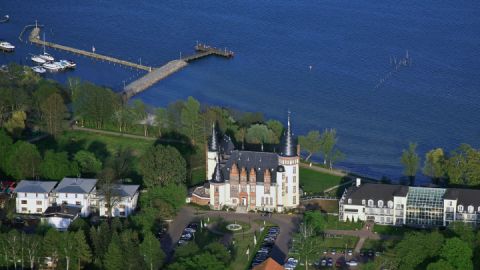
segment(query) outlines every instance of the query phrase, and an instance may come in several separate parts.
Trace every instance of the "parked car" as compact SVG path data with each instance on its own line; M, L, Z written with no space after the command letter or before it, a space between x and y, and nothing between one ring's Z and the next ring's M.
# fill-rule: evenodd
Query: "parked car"
M336 250L334 249L332 249L331 252L332 255L335 255L336 254Z
M351 260L346 263L348 266L358 266L358 262L355 260Z
M352 256L353 255L353 251L352 250L348 250L347 254L349 255L347 256Z

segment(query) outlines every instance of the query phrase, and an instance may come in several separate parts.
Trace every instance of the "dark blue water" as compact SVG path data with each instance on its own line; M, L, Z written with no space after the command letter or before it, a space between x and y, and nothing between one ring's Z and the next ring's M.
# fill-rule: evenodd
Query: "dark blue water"
M1 0L0 15L11 14L11 22L0 25L0 37L15 43L19 47L13 55L0 55L0 63L15 62L27 63L28 53L36 53L42 49L26 44L21 44L17 37L24 25L33 23L37 19L46 26L46 40L89 50L93 44L98 52L154 66L193 52L196 40L217 46L230 48L237 53L233 60L209 58L194 63L137 97L152 105L165 105L174 100L193 96L205 103L229 106L248 111L262 111L269 117L284 119L287 109L292 110L295 132L300 134L312 129L337 128L339 136L339 146L346 154L346 160L339 165L349 170L378 177L385 175L396 179L402 174L398 158L410 140L418 143L421 154L434 147L453 149L461 143L468 143L480 147L480 3L476 1L392 1L363 0L307 1L133 1L122 0L110 1L29 1ZM79 65L77 71L49 76L64 82L69 75L118 89L144 73L57 52L51 51L55 56L74 59ZM403 57L408 49L414 64L395 73L379 88L374 87L392 68L389 57Z

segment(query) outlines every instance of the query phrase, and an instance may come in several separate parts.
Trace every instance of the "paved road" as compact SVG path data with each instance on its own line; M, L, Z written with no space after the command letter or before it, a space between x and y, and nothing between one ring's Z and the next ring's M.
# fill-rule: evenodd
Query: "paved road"
M169 227L168 233L161 241L162 247L167 255L167 261L171 259L175 246L181 235L183 230L189 222L202 218L211 217L209 218L220 217L228 221L232 221L236 220L248 223L255 220L265 220L277 224L280 228L280 233L272 250L271 257L279 262L285 262L288 251L289 243L298 227L301 217L296 215L274 214L270 217L264 217L260 214L250 213L241 213L218 211L207 211L197 210L191 207L187 206L182 209L171 223Z

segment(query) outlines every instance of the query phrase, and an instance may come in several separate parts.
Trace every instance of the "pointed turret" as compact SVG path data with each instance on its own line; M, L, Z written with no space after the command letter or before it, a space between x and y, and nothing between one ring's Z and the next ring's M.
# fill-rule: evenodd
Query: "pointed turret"
M284 135L282 148L281 155L281 156L290 157L296 156L294 141L291 129L290 115L290 111L288 111L287 129Z
M219 183L220 183L224 182L224 178L221 171L220 165L220 161L217 158L217 165L216 165L214 173L212 178L212 182Z
M212 133L211 138L210 147L209 151L213 152L218 151L219 148L218 143L218 139L215 127L215 123L213 123L212 126Z

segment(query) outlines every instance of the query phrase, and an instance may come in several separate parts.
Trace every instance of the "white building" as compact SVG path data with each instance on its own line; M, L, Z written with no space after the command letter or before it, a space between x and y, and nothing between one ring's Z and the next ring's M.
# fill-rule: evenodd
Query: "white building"
M79 217L81 210L80 208L75 206L61 205L55 205L48 207L44 214L43 221L54 228L61 231L66 231L70 225L75 219Z
M111 193L112 213L112 217L127 217L135 211L137 205L139 193L139 185L117 185ZM100 216L108 216L108 208L105 196L100 189L98 197L98 202L99 212Z
M412 187L400 185L378 184L371 183L361 184L358 179L356 185L346 190L339 202L339 218L343 221L372 221L378 224L393 225L406 225L414 227L425 227L446 226L450 223L456 221L460 221L476 225L480 225L480 190L468 189L439 188L421 187Z
M241 211L256 210L281 212L288 209L296 208L299 204L299 158L292 135L289 115L287 129L282 144L280 154L275 153L235 150L231 139L226 135L219 144L215 129L213 128L212 136L207 153L207 172L208 184L197 188L192 195L192 201L202 203L206 194L209 206L213 209L219 210L225 207L232 208Z
M80 214L82 217L86 217L90 215L91 209L97 207L96 194L96 187L97 179L71 178L64 178L58 185L54 190L55 196L55 200L58 205L63 205L74 206L82 209Z
M39 181L21 180L14 191L16 195L16 212L22 214L43 214L50 205L53 199L52 195L52 191L55 186L57 182L53 181Z

